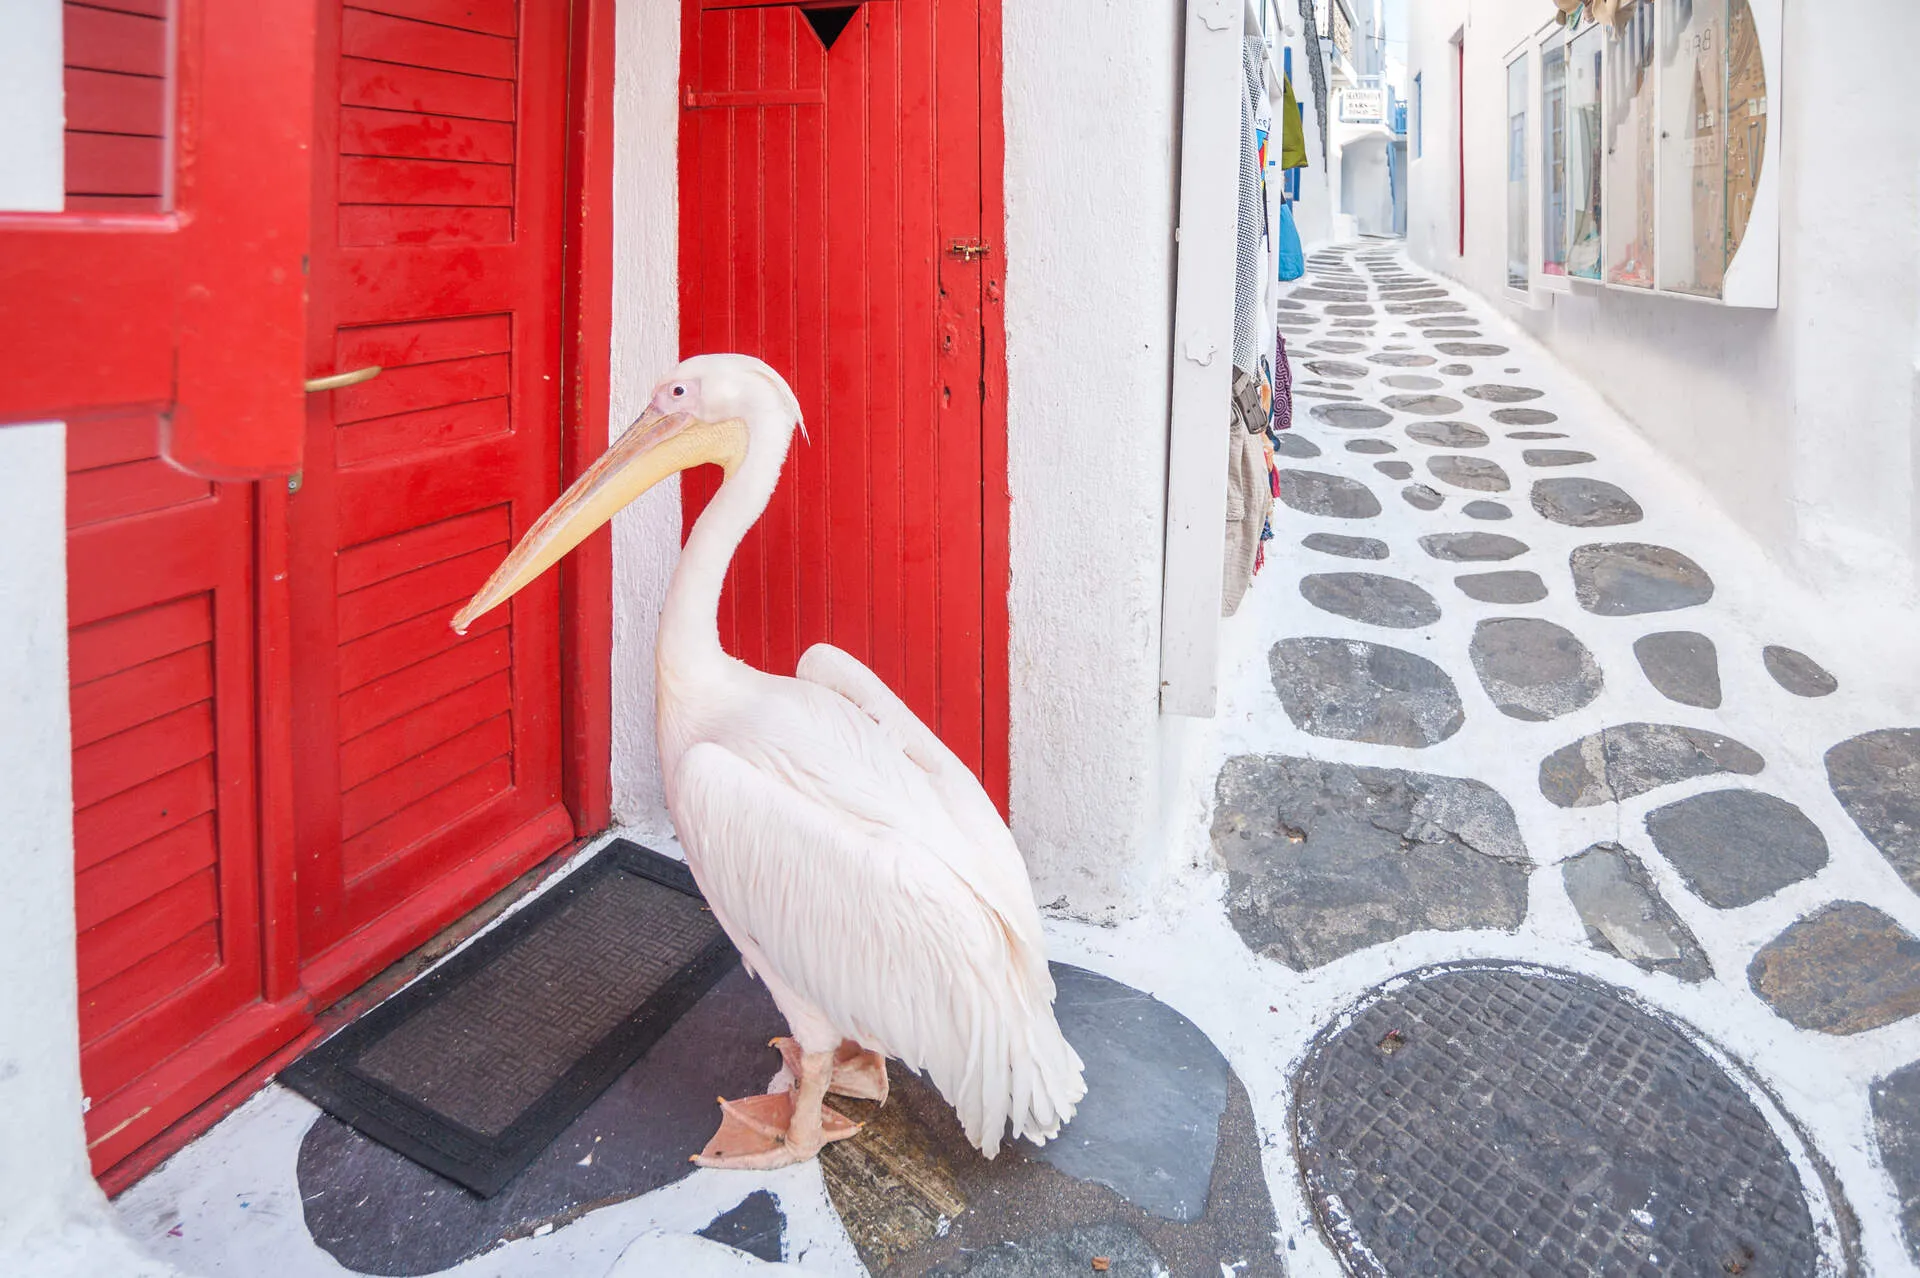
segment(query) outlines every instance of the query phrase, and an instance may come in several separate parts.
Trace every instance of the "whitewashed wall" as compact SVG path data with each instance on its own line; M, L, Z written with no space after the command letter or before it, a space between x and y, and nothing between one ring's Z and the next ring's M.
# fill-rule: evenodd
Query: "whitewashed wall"
M90 1173L79 1066L65 564L65 428L52 423L0 426L0 778L0 973L6 994L0 997L0 1273L62 1278L109 1274L156 1278L174 1271L143 1258L118 1230ZM0 209L59 210L63 201L61 0L0 0Z
M1141 905L1165 854L1157 839L1160 801L1159 622L1164 515L1181 7L1177 0L1059 0L1004 6L1011 586L1012 823L1044 902L1063 901L1074 913L1129 912Z
M1783 132L1779 311L1733 310L1681 299L1608 290L1536 294L1535 308L1510 300L1503 289L1505 241L1505 62L1508 51L1552 15L1546 0L1418 0L1410 9L1409 74L1422 73L1426 108L1424 156L1411 161L1409 239L1414 258L1473 287L1595 385L1621 413L1709 489L1728 512L1797 573L1841 591L1912 594L1920 565L1920 402L1914 390L1920 361L1920 163L1920 118L1905 100L1911 50L1920 39L1920 8L1867 0L1785 5L1785 67L1769 67L1772 127ZM1457 253L1454 34L1465 35L1467 254ZM1539 157L1537 102L1530 112L1529 159Z
M653 385L678 360L676 147L679 124L679 0L618 0L616 30L612 383L609 428L615 438L644 409ZM677 477L648 493L614 520L614 596L612 789L615 821L647 837L670 832L664 807L654 733L654 644L666 585L678 557L682 522Z

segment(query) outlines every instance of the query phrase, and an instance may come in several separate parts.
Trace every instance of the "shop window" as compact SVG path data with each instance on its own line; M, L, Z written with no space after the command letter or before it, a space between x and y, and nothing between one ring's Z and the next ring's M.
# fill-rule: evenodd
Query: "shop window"
M1608 194L1608 219L1605 234L1608 283L1647 288L1654 286L1655 145L1657 138L1655 114L1656 81L1653 72L1655 14L1652 0L1643 0L1625 9L1623 18L1605 31L1607 74L1605 145L1605 175Z
M1529 285L1529 196L1526 163L1527 58L1523 55L1507 65L1507 287L1524 291Z
M1768 118L1768 91L1759 35L1750 5L1744 0L1734 0L1730 6L1727 65L1726 195L1727 227L1726 261L1730 265L1745 237L1752 213L1766 145Z
M1725 0L1659 0L1660 20L1658 281L1661 289L1719 297L1727 263L1726 168L1725 137L1727 20Z
M1541 271L1548 276L1566 275L1568 203L1567 129L1566 125L1567 81L1566 47L1557 31L1541 49L1541 128L1543 200L1541 238Z
M1590 25L1569 44L1566 97L1568 224L1566 263L1568 275L1595 280L1601 279L1602 237L1602 146L1601 93L1604 43L1600 27Z

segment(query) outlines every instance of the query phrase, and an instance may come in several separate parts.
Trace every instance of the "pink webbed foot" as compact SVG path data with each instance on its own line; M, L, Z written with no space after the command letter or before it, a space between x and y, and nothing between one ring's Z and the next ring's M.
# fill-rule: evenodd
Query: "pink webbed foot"
M827 1092L852 1099L869 1100L885 1105L889 1086L885 1058L878 1052L861 1048L855 1040L845 1039L834 1053L832 1073ZM771 1045L779 1049L788 1075L796 1079L800 1076L802 1051L798 1043L787 1036L773 1039Z
M721 1169L768 1170L793 1165L814 1158L826 1143L856 1135L861 1127L839 1113L821 1106L815 1130L808 1134L796 1122L796 1092L790 1091L735 1100L720 1099L723 1116L720 1128L693 1161L701 1166Z

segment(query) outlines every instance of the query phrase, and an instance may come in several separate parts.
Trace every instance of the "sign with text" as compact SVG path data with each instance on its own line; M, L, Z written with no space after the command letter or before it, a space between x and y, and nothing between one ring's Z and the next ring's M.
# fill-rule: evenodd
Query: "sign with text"
M1386 90L1380 89L1347 88L1341 93L1340 120L1349 123L1380 123L1384 121L1386 110Z

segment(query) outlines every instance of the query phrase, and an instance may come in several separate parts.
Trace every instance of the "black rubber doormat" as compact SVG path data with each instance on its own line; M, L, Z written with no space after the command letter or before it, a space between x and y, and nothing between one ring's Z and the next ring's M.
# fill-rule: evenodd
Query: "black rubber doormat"
M282 1071L279 1079L355 1129L485 1197L497 1193L636 1060L737 961L737 953L705 906L685 865L621 839L614 842L549 891L423 978L366 1014Z

